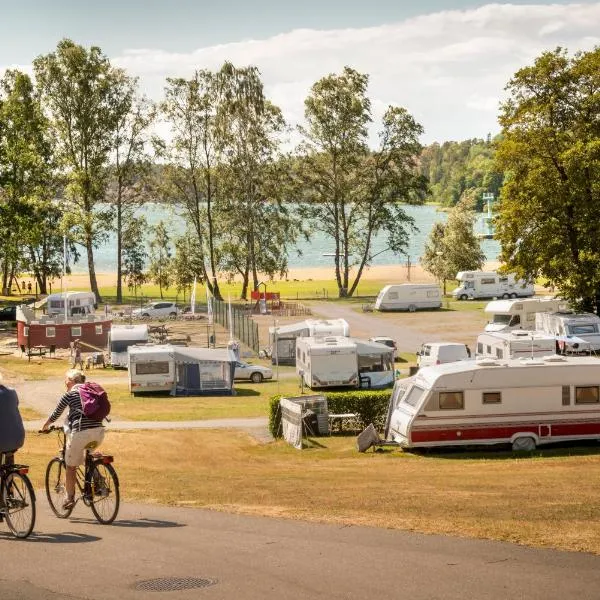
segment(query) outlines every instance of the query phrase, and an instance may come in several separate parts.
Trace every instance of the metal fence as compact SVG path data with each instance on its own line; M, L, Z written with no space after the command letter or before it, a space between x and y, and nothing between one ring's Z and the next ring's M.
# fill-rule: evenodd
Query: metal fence
M247 309L241 309L231 304L232 332L236 338L257 353L259 352L259 338L258 325L247 315ZM229 305L225 302L214 300L213 307L213 316L214 320L225 328L230 329L229 318Z

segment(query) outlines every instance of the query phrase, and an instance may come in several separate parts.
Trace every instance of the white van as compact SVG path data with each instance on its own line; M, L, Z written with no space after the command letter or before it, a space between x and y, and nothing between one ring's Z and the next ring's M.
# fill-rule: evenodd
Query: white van
M518 300L495 300L488 303L483 311L490 316L490 320L484 330L490 332L496 332L514 330L535 330L536 313L541 312L552 312L569 309L566 301L553 297L541 298L530 298Z
M437 365L445 363L469 359L471 356L470 351L465 344L455 343L445 343L425 343L417 353L417 363L420 368L428 366Z
M77 292L73 291L53 294L48 295L46 299L47 313L48 316L65 315L65 301L67 304L67 317L78 316L83 316L93 314L97 306L95 293L89 292Z
M441 308L442 304L442 291L439 285L433 284L398 284L385 286L379 293L374 306L375 310L386 311L397 311L406 310L413 312L419 309L434 309Z
M530 358L554 355L557 349L555 337L536 331L514 330L515 331L485 332L477 337L476 358L492 358L496 359L519 358Z
M591 313L562 312L550 313L536 313L536 329L540 331L557 337L561 351L568 351L583 352L600 350L600 317Z
M534 287L533 283L522 280L516 280L514 274L500 275L494 271L490 272L478 271L462 271L457 273L456 278L459 286L451 293L456 298L462 300L499 297L505 299L512 298L534 296Z

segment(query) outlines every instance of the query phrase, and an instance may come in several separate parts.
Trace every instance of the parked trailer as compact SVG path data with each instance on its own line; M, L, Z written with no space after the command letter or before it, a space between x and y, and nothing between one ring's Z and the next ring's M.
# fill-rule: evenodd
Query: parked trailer
M511 444L514 450L533 450L537 446L548 443L591 439L600 441L600 362L595 357L574 357L553 356L542 359L512 359L504 361L490 359L454 362L422 369L408 382L399 379L394 388L390 402L389 421L386 426L390 438L401 445L410 448L441 446Z
M600 350L600 317L591 313L556 312L552 313L536 313L536 330L555 336L559 339L560 350L569 352L578 351L586 352Z
M396 284L394 285L386 285L379 293L374 306L375 310L384 311L408 311L413 312L420 309L437 309L442 307L442 291L439 285L433 284Z
M296 339L299 337L308 337L339 336L348 337L350 333L348 321L341 319L329 319L325 320L307 319L303 321L282 326L269 328L270 342L272 349L271 360L273 364L296 365Z
M135 345L142 345L148 343L149 337L148 324L134 325L115 325L113 324L109 333L108 340L108 346L111 366L118 368L127 368L129 359L128 354L128 347Z
M488 303L483 311L489 315L490 320L485 327L485 331L494 332L517 330L536 330L536 314L542 312L552 312L569 310L567 301L552 297L541 297L539 298L530 298L507 300L494 300Z
M97 307L96 295L92 292L77 292L73 291L53 294L48 295L46 299L46 312L48 316L65 315L65 301L67 304L67 317L78 316L92 315Z
M491 358L496 359L541 357L557 354L557 342L556 337L535 331L514 330L516 331L484 332L477 337L476 358Z
M481 271L462 271L457 273L456 278L459 286L452 293L455 298L462 300L499 297L504 299L533 296L534 294L534 283L523 280L516 280L513 274L502 275L493 271L489 272Z

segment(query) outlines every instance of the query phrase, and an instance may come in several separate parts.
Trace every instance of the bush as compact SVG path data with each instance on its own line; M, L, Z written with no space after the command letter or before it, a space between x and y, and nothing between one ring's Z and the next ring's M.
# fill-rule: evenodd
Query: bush
M353 390L333 392L327 392L323 394L327 400L329 414L355 413L361 427L365 427L372 423L377 430L381 431L385 423L391 391L392 390ZM282 395L277 395L270 398L269 403L269 429L274 438L282 437L280 402Z

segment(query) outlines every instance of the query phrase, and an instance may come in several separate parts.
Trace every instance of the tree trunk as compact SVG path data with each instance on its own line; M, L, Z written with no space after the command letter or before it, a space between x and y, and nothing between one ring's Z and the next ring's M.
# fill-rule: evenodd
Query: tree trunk
M96 295L96 301L98 304L102 302L102 298L99 292L95 270L92 239L91 232L86 231L86 243L87 257L89 276L91 291Z
M116 304L122 304L123 299L122 298L122 213L121 194L121 190L119 189L117 201L117 275L116 298Z

